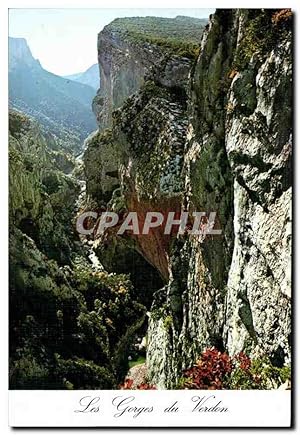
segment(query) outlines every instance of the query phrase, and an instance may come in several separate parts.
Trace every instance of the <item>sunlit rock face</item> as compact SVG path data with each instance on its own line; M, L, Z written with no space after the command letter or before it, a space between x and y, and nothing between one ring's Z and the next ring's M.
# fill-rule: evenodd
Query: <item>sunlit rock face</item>
M291 219L291 96L292 92L291 31L291 14L270 10L225 10L213 15L201 39L199 34L200 53L194 59L178 53L168 53L161 45L127 37L118 29L109 26L99 34L98 45L102 87L93 103L99 125L99 132L87 144L85 158L89 198L105 208L122 214L132 210L137 211L141 220L148 210L168 211L193 210L215 211L217 225L222 231L221 236L209 236L204 239L174 233L167 237L158 230L148 237L136 237L126 233L122 240L110 232L106 250L99 248L106 240L98 240L99 256L114 262L115 246L135 250L161 275L161 288L157 290L157 280L149 317L147 360L149 382L161 388L174 388L184 369L192 365L203 349L213 345L232 354L243 350L252 355L266 354L279 366L290 359Z
M226 148L235 180L234 193L234 250L228 283L227 322L224 337L231 352L236 352L244 348L247 342L251 341L254 351L269 353L277 365L290 358L290 308L291 286L291 182L292 120L291 116L292 68L291 54L292 49L290 34L286 34L261 61L256 55L251 59L248 69L236 75L231 85L228 97L228 103L232 109L227 118L226 129ZM245 88L251 90L249 100L245 94Z

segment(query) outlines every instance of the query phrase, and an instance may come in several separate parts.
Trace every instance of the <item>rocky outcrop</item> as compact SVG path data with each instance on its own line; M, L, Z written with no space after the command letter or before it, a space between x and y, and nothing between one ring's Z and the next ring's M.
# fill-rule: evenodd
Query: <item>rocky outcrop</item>
M290 308L291 286L291 204L292 194L291 185L292 117L291 113L292 101L292 44L290 34L286 34L277 40L272 49L268 51L262 60L253 54L246 71L237 74L232 82L228 97L228 109L226 127L226 148L235 182L234 187L234 249L231 267L228 279L228 290L226 316L226 328L224 332L224 338L229 350L233 353L239 351L251 343L253 351L268 353L277 365L290 359L290 327L291 317ZM245 94L245 89L249 89L249 95Z
M107 204L108 208L121 216L130 211L136 211L141 225L145 220L147 211L152 210L166 214L170 211L180 212L184 182L181 176L187 128L186 100L182 99L182 95L180 91L169 90L158 85L152 81L146 81L138 93L128 99L121 109L114 112L111 130L105 130L89 143L84 159L86 165L87 181L87 191L91 198L101 205ZM147 235L136 236L125 233L125 237L130 248L133 242L136 250L153 266L158 270L163 280L168 280L169 271L168 264L168 256L170 251L171 236L164 236L162 228ZM111 250L107 249L106 254L111 260ZM124 237L118 237L120 243L124 242ZM109 246L113 249L114 245L110 242Z
M94 105L101 130L108 125L111 130L97 133L97 138L85 153L87 157L92 149L97 157L101 188L91 177L87 180L92 199L121 214L133 210L143 219L146 211L213 211L217 213L216 226L222 230L221 236L194 237L173 233L168 237L158 231L143 238L125 234L121 241L137 251L161 274L164 286L154 293L148 328L147 375L150 383L162 388L174 388L183 370L192 365L204 348L213 346L233 354L242 350L253 356L268 355L274 364L280 366L289 362L291 323L290 305L291 207L291 77L291 13L286 10L220 10L215 13L202 37L199 57L195 64L186 56L163 51L162 46L124 38L124 34L107 28L99 36L99 57L102 88ZM121 242L114 234L110 234L110 247Z
M187 96L188 76L193 61L191 48L181 51L185 45L174 45L165 46L165 39L154 39L153 34L149 34L146 40L134 29L137 20L147 33L158 19L151 19L150 27L147 19L130 19L122 24L122 20L115 20L100 33L98 39L99 60L101 75L101 88L94 102L94 108L99 124L99 131L86 141L87 148L84 157L87 179L88 201L96 201L98 207L107 205L109 209L120 214L130 211L137 211L140 222L144 222L147 210L156 210L165 214L169 211L180 212L184 182L181 176L188 123L187 112ZM132 237L124 234L129 248L134 247L159 273L163 280L167 282L169 274L168 259L171 237L165 237L162 230L146 236ZM191 20L187 29L185 20L167 20L173 32L169 34L167 29L161 38L174 37L175 27L177 33L183 32L182 38L191 31L202 32L202 20ZM115 249L115 243L106 242L107 250L101 252L103 263L115 263L113 256ZM124 244L123 239L117 242Z
M113 110L120 107L126 99L140 88L146 79L153 79L164 86L170 87L187 86L187 77L195 51L203 29L207 22L205 19L199 20L186 17L179 17L172 19L149 17L143 18L132 18L116 19L102 30L98 36L98 59L100 70L100 76L101 86L93 103L93 109L97 117L98 122L101 129L111 126Z

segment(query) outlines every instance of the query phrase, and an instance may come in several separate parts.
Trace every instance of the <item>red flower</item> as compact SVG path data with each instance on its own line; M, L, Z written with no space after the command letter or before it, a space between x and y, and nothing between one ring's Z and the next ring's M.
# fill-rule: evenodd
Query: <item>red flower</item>
M249 357L243 352L241 352L235 356L235 360L237 360L239 364L240 369L244 371L248 372L251 366L251 361Z
M233 367L231 359L227 353L222 353L215 348L210 348L203 352L200 358L192 368L184 371L184 375L187 379L186 387L190 389L223 389L223 382L225 375L231 373Z

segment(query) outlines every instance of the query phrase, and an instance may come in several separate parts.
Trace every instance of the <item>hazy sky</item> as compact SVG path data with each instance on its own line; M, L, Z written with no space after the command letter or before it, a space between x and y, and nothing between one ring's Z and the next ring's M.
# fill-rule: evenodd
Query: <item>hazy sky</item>
M117 17L136 16L149 16L174 17L178 15L186 15L201 18L208 17L215 9L162 9L157 9L9 9L9 35L13 37L22 37L26 39L34 57L39 59L44 68L59 75L71 74L83 71L93 64L97 62L97 35L103 27Z

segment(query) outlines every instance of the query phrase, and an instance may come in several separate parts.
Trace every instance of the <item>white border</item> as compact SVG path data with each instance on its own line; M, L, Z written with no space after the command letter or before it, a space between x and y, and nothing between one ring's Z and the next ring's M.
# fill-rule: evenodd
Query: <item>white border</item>
M7 221L7 181L8 177L7 166L7 91L8 87L7 78L7 42L8 29L7 20L7 8L23 8L27 7L36 8L66 8L71 7L94 8L142 8L183 8L211 7L222 8L259 8L263 7L270 8L277 8L288 7L292 8L295 14L295 32L297 28L299 6L299 2L294 0L287 2L275 0L262 1L254 0L250 2L230 1L217 1L204 3L194 0L187 0L183 2L178 0L155 0L147 1L129 0L125 2L121 0L111 0L107 3L96 0L60 0L44 1L36 0L32 1L22 0L5 0L0 3L0 50L1 68L0 92L1 97L0 102L1 106L0 127L1 136L0 155L1 168L0 173L1 210L0 217L1 253L1 276L2 287L1 302L2 310L0 330L1 342L1 349L5 355L1 357L0 375L1 373L0 384L2 386L0 407L1 411L1 434L10 432L8 426L8 394L7 390L8 384L7 378L8 368L8 291L7 254L8 250L7 235L8 228ZM300 314L299 299L296 294L298 290L297 284L296 267L295 268L294 297L294 312ZM294 148L295 168L298 168L299 160L299 155L296 151L300 145L295 136ZM298 332L299 323L295 314L294 323L294 336ZM295 204L294 221L299 214L300 202ZM295 88L295 103L299 103L299 87ZM299 186L299 178L295 169L295 191ZM300 47L298 30L295 35L296 48ZM300 358L298 345L294 357L299 364ZM299 72L299 55L295 60L295 69ZM299 231L295 236L295 247L299 246ZM295 398L297 403L299 388L296 384ZM294 118L296 130L297 112L295 108ZM297 265L297 258L295 254L294 264ZM53 418L49 414L49 424ZM244 393L236 392L237 396ZM215 433L213 429L208 433ZM257 433L264 433L258 429ZM294 338L294 347L297 342ZM80 429L78 433L84 433ZM56 433L61 433L60 429Z
M16 427L44 427L50 425L54 427L219 427L290 427L290 409L291 391L272 390L258 391L254 390L244 391L202 391L198 390L150 391L128 391L123 390L113 391L106 390L98 391L31 391L10 391L9 421L10 425Z

